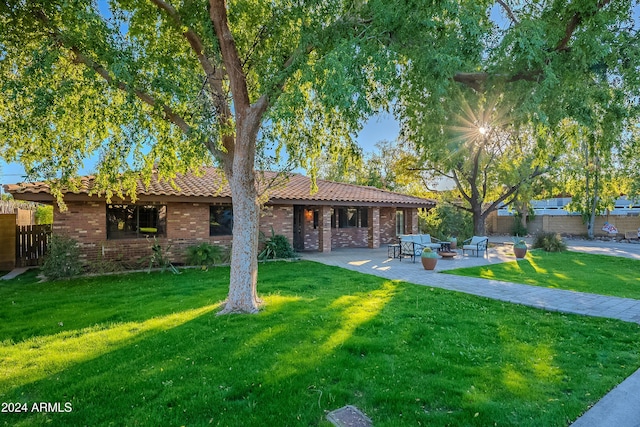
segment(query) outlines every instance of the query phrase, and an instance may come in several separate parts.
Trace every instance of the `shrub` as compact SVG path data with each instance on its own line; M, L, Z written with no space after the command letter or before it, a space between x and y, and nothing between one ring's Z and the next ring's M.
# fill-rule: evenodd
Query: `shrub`
M147 272L150 273L152 268L160 268L162 273L163 272L168 269L175 274L181 274L170 261L169 256L169 252L171 245L164 247L158 242L155 236L153 238L153 243L151 247L152 254L148 258L149 262Z
M58 235L52 235L49 242L46 256L42 268L43 274L49 279L54 280L63 278L67 278L78 275L82 272L82 265L79 259L80 252L77 241L69 237Z
M265 239L264 234L261 234L261 239L264 243L264 248L257 257L261 260L283 258L290 258L295 257L296 254L288 240L284 235L276 235L272 228L271 233L271 237Z
M527 245L525 240L517 236L513 238L514 246L514 248L527 249Z
M522 223L522 214L518 213L514 215L514 223L512 231L512 235L517 236L526 236L528 233L528 229Z
M221 262L223 250L218 246L212 245L206 242L197 245L191 246L187 248L187 264L192 265L209 266Z
M567 246L563 239L559 234L550 232L536 234L533 244L533 248L539 248L544 250L548 252L560 252L566 250Z

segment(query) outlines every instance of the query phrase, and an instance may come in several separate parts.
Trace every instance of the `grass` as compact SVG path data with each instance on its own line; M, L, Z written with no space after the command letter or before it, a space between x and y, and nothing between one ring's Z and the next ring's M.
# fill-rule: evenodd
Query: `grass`
M446 271L446 273L464 276L478 277L551 288L561 289L613 296L636 299L640 299L640 260L609 256L570 252L549 253L539 250L529 251L525 259L518 261Z
M37 284L34 271L0 286L0 401L21 403L50 402L70 403L72 412L3 414L2 421L11 425L140 425L219 425L223 426L304 425L329 426L325 413L351 403L362 409L377 426L432 425L565 426L640 366L640 325L611 320L553 313L457 293L393 281L309 262L260 264L259 290L267 305L257 316L215 316L228 287L229 268L184 271L180 276L157 273L88 278Z

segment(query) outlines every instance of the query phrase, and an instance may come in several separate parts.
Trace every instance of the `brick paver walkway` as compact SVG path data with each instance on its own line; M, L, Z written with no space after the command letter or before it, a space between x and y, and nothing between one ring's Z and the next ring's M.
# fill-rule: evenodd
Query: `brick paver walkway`
M406 281L412 283L452 290L547 310L592 316L612 318L630 322L640 323L640 300L622 298L548 288L491 280L437 273L443 270L510 261L514 260L510 246L500 246L489 250L488 257L459 256L452 260L440 259L435 271L424 271L419 259L413 264L410 259L399 260L387 258L387 247L375 250L367 249L337 249L328 254L314 253L305 253L302 258L390 279ZM640 252L640 245L627 245ZM619 256L620 252L612 252Z

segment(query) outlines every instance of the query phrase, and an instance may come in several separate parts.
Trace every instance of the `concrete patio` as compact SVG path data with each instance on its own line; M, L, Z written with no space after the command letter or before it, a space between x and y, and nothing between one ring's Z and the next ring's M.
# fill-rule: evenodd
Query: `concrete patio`
M494 247L490 247L485 256L459 255L452 259L439 259L435 271L425 271L418 258L414 264L409 257L401 260L388 257L387 247L376 249L336 249L329 253L304 253L303 259L314 261L395 280L401 280L412 283L466 293L533 307L546 310L617 319L630 322L640 323L640 300L606 296L526 285L469 277L465 277L438 273L445 270L515 261L511 246L504 243L510 239L491 238ZM584 241L569 241L569 250L640 259L640 245L624 243L615 243Z

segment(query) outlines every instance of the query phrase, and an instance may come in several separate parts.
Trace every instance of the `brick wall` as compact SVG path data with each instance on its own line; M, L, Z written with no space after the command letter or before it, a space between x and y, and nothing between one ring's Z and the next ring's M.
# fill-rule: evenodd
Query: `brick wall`
M267 237L271 236L271 232L272 226L275 234L285 235L291 244L293 241L293 205L279 205L277 206L267 206L262 210L260 220L259 230L263 232Z
M91 202L67 202L67 212L61 212L55 206L54 215L53 233L67 235L77 240L81 249L81 260L86 263L104 260L124 261L131 265L151 255L152 251L153 239L137 238L107 240L106 205L104 201ZM395 241L395 208L371 208L369 218L373 229L365 227L353 228L329 228L323 231L321 223L330 224L330 207L319 207L320 223L316 229L313 228L313 217L304 217L303 231L306 250L316 250L349 247L371 247L376 241L378 245L384 245ZM164 247L172 262L181 263L185 261L185 251L190 246L206 242L219 246L230 248L232 241L232 236L209 236L209 203L167 203L166 237L158 237L158 242ZM265 206L261 214L259 229L267 236L271 236L272 226L275 233L284 235L293 244L293 222L294 210L292 205ZM412 222L414 209L407 209L405 215ZM374 210L380 215L373 214Z
M368 228L362 227L356 227L352 228L336 228L332 229L332 236L331 240L332 248L353 248L368 247Z
M303 214L303 221L302 228L304 243L304 251L316 251L320 250L320 232L321 210L317 208L310 208L310 210L306 210ZM307 215L307 212L314 212L317 211L318 219L318 225L314 230L314 222L313 215Z
M396 209L394 208L380 208L380 244L383 245L395 242L396 238L396 221L395 217Z
M81 251L81 259L85 264L104 260L124 262L133 267L152 254L153 239L137 238L108 240L106 229L106 201L95 202L67 202L67 211L62 212L55 206L54 211L53 233L67 235L77 240ZM205 242L218 246L231 248L232 236L209 236L209 204L197 203L167 203L166 237L158 237L157 240L165 249L171 261L175 263L183 263L186 259L186 248ZM293 206L276 206L265 209L261 218L260 230L270 237L272 225L276 234L284 234L291 242L293 235ZM142 263L142 267L149 265Z
M368 248L380 248L380 209L376 207L374 208L369 208L368 213L369 222L368 233Z

